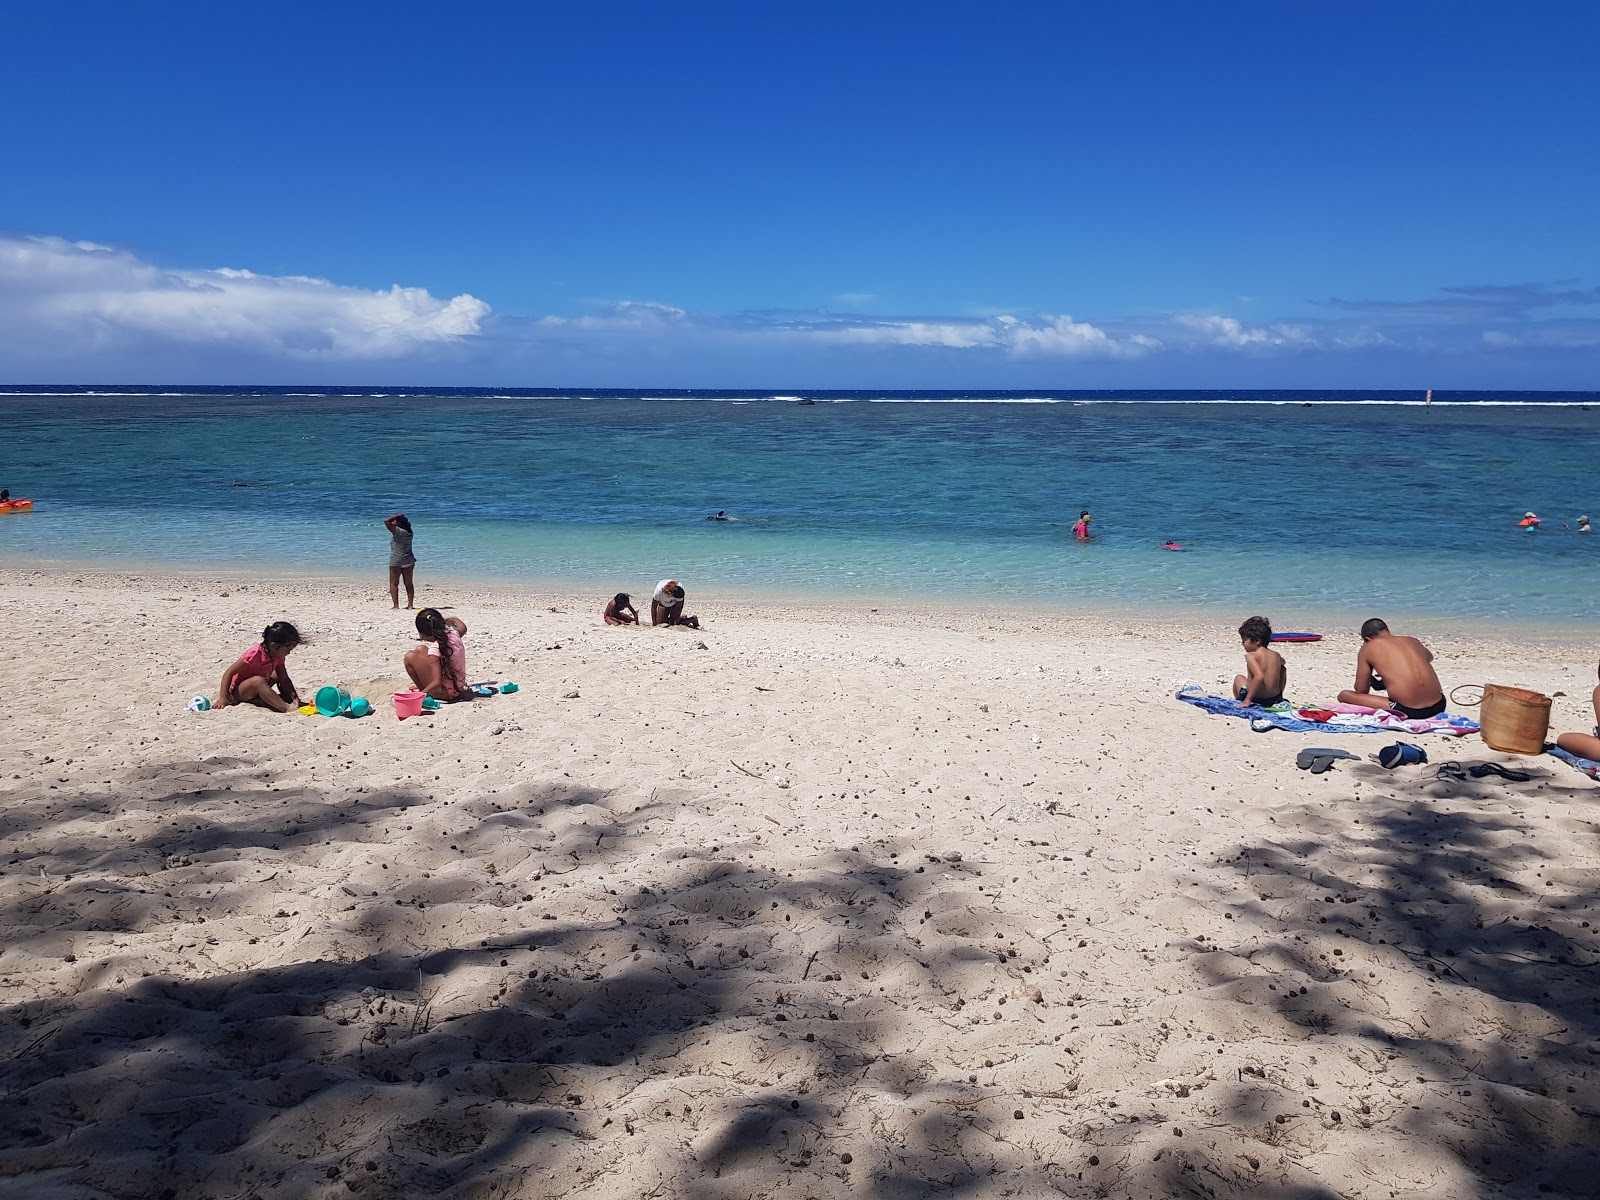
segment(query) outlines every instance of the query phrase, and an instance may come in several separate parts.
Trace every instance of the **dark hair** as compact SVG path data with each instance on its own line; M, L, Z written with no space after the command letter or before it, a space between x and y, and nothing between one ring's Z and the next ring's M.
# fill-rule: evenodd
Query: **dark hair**
M1388 631L1388 627L1384 621L1378 618L1371 618L1361 626L1360 635L1363 640L1371 639L1381 633Z
M1082 510L1080 513L1080 519L1088 518L1090 514L1088 510Z
M276 621L263 630L261 640L262 646L273 646L293 648L301 644L303 639L294 625L285 621Z
M413 532L411 523L407 517L403 514L399 514L394 521L396 525L408 532Z
M668 589L668 593L677 599L683 599L685 595L685 590L681 584L677 584Z
M1267 646L1273 637L1271 624L1268 619L1262 616L1252 616L1242 623L1238 631L1241 639L1253 641L1260 646Z
M631 607L631 600L629 594L625 593L617 593L613 599L613 604L618 608L627 607Z
M454 667L449 651L449 627L439 609L428 607L418 611L415 618L415 626L419 635L437 644L441 663L441 676L453 689L459 690L464 682L455 678Z

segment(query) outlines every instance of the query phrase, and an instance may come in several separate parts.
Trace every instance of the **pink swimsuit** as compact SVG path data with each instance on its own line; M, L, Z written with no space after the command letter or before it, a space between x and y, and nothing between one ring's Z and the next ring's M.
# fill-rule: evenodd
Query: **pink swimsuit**
M255 678L272 679L280 664L270 656L262 645L257 644L243 653L240 658L243 669L232 676L228 685L229 698L236 698L239 684L246 679Z

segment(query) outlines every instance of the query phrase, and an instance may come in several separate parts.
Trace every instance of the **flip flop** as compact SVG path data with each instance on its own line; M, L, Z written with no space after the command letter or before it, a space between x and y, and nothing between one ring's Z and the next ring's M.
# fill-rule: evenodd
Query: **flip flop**
M1496 776L1508 781L1521 782L1528 781L1532 776L1528 772L1516 769L1508 769L1497 763L1489 762L1474 765L1468 769L1468 773L1474 778L1481 779L1491 775Z
M1308 770L1314 774L1321 774L1330 769L1336 760L1355 760L1358 756L1343 750L1328 748L1312 747L1301 750L1297 755L1296 764L1299 769Z
M1436 780L1460 782L1466 780L1466 772L1460 763L1455 761L1449 761L1439 764L1433 776Z

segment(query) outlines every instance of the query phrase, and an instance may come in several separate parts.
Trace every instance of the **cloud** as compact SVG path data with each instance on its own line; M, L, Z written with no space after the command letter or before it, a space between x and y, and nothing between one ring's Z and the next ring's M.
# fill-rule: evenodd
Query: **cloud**
M6 328L0 338L66 353L112 349L153 342L224 349L296 359L370 360L403 357L420 349L447 345L477 336L490 312L489 305L468 294L441 301L422 288L361 289L306 276L270 276L233 268L165 270L108 246L48 237L0 238L0 315Z
M1161 346L1158 341L1145 335L1134 335L1124 338L1114 338L1095 325L1075 321L1069 316L1046 316L1038 324L1028 324L1009 317L998 318L1011 352L1020 356L1109 357L1134 357Z
M1247 327L1236 318L1218 315L1180 314L1173 318L1173 324L1196 337L1203 344L1231 349L1258 349L1292 347L1310 348L1317 343L1307 329L1297 325L1277 324L1269 326Z
M1044 313L1033 321L1006 314L985 318L951 317L872 317L810 312L768 311L743 313L723 318L691 318L704 328L736 331L740 334L825 345L929 348L994 353L1016 357L1103 358L1132 358L1160 347L1159 341L1143 334L1115 336L1094 325Z
M1322 306L1349 312L1369 313L1392 318L1409 318L1464 322L1522 319L1536 312L1562 308L1579 308L1600 304L1600 287L1586 289L1569 286L1575 281L1564 280L1553 283L1530 283L1499 285L1471 285L1442 287L1440 296L1414 300L1346 300L1334 297L1322 302Z
M1150 386L1178 381L1291 383L1314 370L1319 379L1381 386L1400 373L1441 381L1440 364L1456 364L1457 379L1555 382L1564 387L1589 378L1600 341L1600 290L1572 281L1451 286L1421 300L1327 301L1307 316L1242 319L1221 310L1092 318L1000 308L893 314L786 309L701 312L651 300L619 299L576 313L504 314L469 294L444 300L416 287L360 288L304 276L274 276L238 268L165 269L117 248L53 237L0 236L0 377L31 380L205 382L234 377L256 382L536 383L571 386L707 386L780 377L817 386Z

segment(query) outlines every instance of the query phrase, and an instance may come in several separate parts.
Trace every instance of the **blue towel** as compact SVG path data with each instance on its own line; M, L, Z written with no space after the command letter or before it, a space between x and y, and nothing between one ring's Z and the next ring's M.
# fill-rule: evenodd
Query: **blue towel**
M1293 707L1287 704L1278 707L1266 708L1256 705L1241 707L1236 701L1218 696L1205 694L1195 687L1187 687L1176 692L1176 698L1213 714L1247 718L1256 732L1278 729L1293 732L1315 732L1348 734L1383 733L1394 735L1414 736L1399 728L1366 727L1308 721L1299 717ZM1463 718L1447 717L1458 728L1473 732L1479 728L1476 723Z
M1600 783L1600 762L1579 757L1557 746L1551 745L1546 752L1569 764L1576 769Z
M1246 718L1259 732L1266 726L1293 732L1366 733L1391 731L1328 724L1303 720L1288 706L1266 708L1259 705L1240 706L1237 701L1218 696L1204 694L1196 688L1185 688L1176 693L1176 698L1213 714Z

